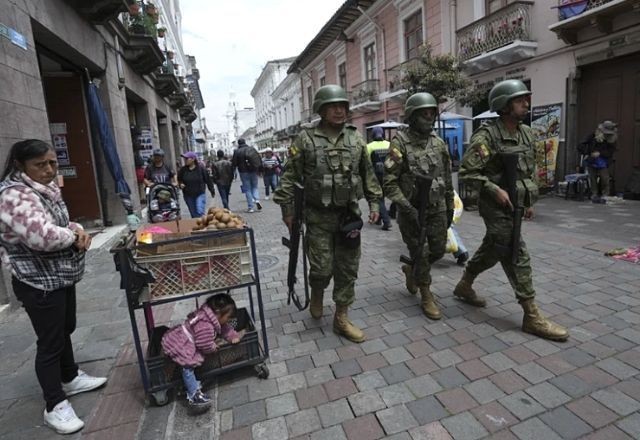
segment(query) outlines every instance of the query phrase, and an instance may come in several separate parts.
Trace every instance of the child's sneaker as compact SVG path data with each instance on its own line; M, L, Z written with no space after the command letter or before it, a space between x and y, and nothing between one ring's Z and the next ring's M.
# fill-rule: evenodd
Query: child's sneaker
M84 427L84 422L78 418L68 400L65 400L59 403L53 408L51 412L44 410L44 423L60 434L70 434L78 431Z
M200 390L199 390L190 398L188 398L189 405L193 407L202 407L209 406L211 403L211 398Z
M107 377L94 377L87 374L83 370L78 370L78 374L71 382L62 384L63 391L65 392L66 396L71 396L76 394L93 390L102 386L107 382Z
M259 212L260 211L262 210L262 206L260 202L258 201L254 202L256 203L256 206Z

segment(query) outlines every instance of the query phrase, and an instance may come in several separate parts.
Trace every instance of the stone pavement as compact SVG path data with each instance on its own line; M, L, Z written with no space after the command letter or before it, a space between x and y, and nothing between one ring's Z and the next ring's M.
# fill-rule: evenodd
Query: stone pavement
M198 417L188 415L182 394L163 407L146 406L130 341L130 330L124 298L107 252L94 250L79 297L78 329L74 335L79 362L91 373L109 374L110 380L105 390L73 397L71 402L88 424L82 433L70 438L171 439L392 439L551 439L566 438L613 439L640 438L640 267L603 256L603 249L640 244L640 203L632 202L609 206L547 198L539 202L536 221L524 224L524 236L532 256L537 299L544 312L571 329L571 340L563 344L540 340L519 331L522 313L499 266L479 277L476 286L489 298L487 309L475 309L453 299L451 293L462 272L450 254L433 266L433 289L446 316L440 321L430 321L421 314L417 299L406 292L397 256L404 251L397 226L387 233L367 224L363 232L363 253L352 319L366 331L368 341L355 345L331 333L332 302L327 292L324 319L316 321L286 303L286 253L279 240L284 231L277 206L268 200L262 213L244 214L256 231L261 280L271 351L269 379L259 380L250 368L220 378L206 387L217 403L214 409ZM0 324L0 387L0 438L55 438L51 431L42 427L42 402L32 366L35 346L29 322L19 309ZM459 230L468 249L476 250L485 228L476 213L464 213ZM182 319L195 303L186 301L154 311L158 322ZM231 207L241 212L246 206L236 186ZM234 293L238 301L244 302L243 291Z

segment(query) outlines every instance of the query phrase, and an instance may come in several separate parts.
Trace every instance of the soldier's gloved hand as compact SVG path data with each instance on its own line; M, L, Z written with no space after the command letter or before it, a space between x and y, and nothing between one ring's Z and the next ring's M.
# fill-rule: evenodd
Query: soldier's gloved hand
M453 222L454 212L454 210L450 209L452 210L447 210L446 214L447 218L447 228L448 230L451 226Z

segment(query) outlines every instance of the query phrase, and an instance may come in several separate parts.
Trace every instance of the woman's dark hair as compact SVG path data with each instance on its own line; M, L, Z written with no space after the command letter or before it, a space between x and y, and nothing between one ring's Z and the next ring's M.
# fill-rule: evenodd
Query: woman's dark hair
M44 141L34 139L28 139L16 143L12 146L6 161L5 167L0 180L4 180L18 169L16 167L16 162L24 165L26 161L32 159L40 157L54 148Z
M221 294L217 294L207 298L206 303L211 310L217 315L219 316L227 314L229 312L235 312L236 308L236 305L232 297L228 294L223 293Z

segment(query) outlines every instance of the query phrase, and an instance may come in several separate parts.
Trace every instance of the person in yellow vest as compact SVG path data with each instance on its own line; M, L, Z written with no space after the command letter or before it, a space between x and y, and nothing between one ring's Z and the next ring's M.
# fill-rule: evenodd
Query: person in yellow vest
M384 173L384 161L388 153L390 142L384 139L384 130L380 127L374 127L372 133L373 141L367 144L367 154L370 159L374 169L375 174L381 186L382 186ZM376 224L378 225L382 224L382 230L388 231L391 227L391 220L385 203L384 192L379 203L380 217Z

